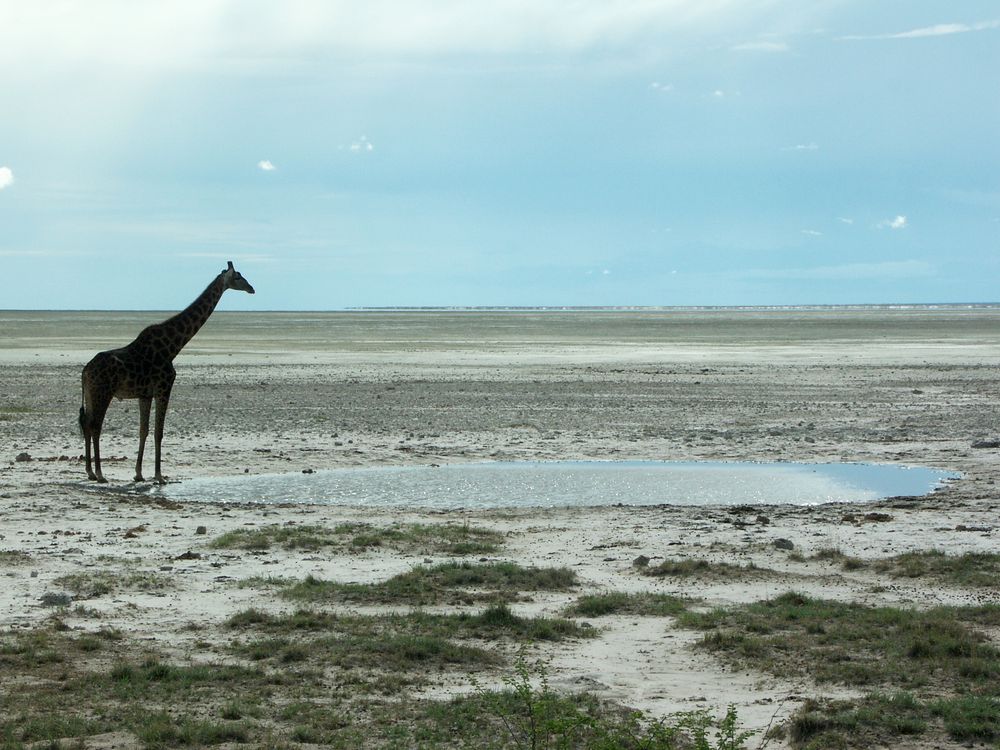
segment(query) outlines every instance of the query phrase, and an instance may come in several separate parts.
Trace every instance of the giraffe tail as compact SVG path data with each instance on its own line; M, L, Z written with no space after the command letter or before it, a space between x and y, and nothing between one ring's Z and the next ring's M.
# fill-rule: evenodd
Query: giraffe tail
M86 405L85 386L82 388L81 401L81 405L79 413L78 422L79 429L82 435L87 436L87 425L89 421L86 409Z

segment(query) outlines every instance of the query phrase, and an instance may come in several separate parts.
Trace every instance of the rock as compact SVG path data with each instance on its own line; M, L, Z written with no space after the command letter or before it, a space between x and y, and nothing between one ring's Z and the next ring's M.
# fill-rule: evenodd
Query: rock
M991 449L1000 448L1000 440L981 440L972 443L971 447L975 449ZM21 460L19 456L17 460Z
M22 452L17 455L15 459L16 462L27 462L33 460L30 454L26 452Z
M769 525L771 522L770 518L764 515L756 515L756 523L760 525Z
M778 538L773 541L772 544L776 549L783 550L793 550L795 546L792 541L784 538Z
M644 555L640 555L634 559L632 563L633 567L642 568L647 567L650 561L650 558Z
M203 525L199 525L196 529L195 534L198 535L206 535L207 533L207 527Z
M303 469L302 472L304 474L311 474L315 473L313 469L309 468L305 469Z
M201 559L201 554L193 552L189 550L177 556L173 559L180 560L192 560Z

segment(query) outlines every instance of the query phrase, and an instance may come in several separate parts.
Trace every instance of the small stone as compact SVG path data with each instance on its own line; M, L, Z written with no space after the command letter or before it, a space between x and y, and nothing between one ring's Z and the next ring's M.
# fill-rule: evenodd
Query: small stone
M26 452L22 452L17 455L15 459L16 462L27 462L33 460L30 454Z
M206 535L207 533L207 527L203 525L199 525L196 529L195 534L198 535Z
M306 468L308 469L303 469L302 472L304 474L311 474L315 473L313 469L311 468Z
M994 440L981 440L972 443L971 447L975 449L991 449L1000 448L1000 440ZM21 460L19 455L18 460Z
M641 555L634 559L632 563L633 567L642 568L647 567L650 561L649 556Z
M793 550L795 546L792 541L784 538L777 538L772 543L775 548L781 550Z
M189 550L177 556L173 559L180 560L192 560L201 559L201 554L193 552Z

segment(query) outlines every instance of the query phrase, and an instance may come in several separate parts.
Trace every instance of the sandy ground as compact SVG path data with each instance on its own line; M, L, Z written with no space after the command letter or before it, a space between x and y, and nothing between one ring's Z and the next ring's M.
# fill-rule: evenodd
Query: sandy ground
M878 558L912 550L1000 551L999 449L972 445L1000 437L1000 333L969 338L958 322L953 337L939 327L895 338L858 329L851 337L778 340L764 331L755 342L578 340L569 344L543 337L456 346L453 340L418 346L404 336L367 347L308 346L296 340L255 351L245 336L237 347L207 327L175 363L178 375L167 423L164 470L172 482L203 476L360 466L533 459L681 459L888 462L933 466L962 472L963 478L926 499L900 498L861 506L701 508L664 507L429 513L312 506L266 507L163 503L149 485L131 484L138 420L135 401L112 404L104 439L106 487L86 482L75 418L79 403L79 369L92 353L74 337L4 347L0 356L0 550L27 552L31 564L0 570L0 628L31 627L51 614L39 601L61 575L120 564L169 574L177 584L165 594L122 593L85 602L103 613L103 622L185 657L195 623L211 628L245 607L287 607L231 583L253 575L319 576L342 581L379 581L428 559L382 551L340 556L308 555L274 549L258 554L213 550L207 542L227 530L277 523L464 521L506 532L509 540L497 557L528 565L571 566L584 584L570 595L541 595L514 608L521 614L556 614L580 593L647 590L701 597L710 605L757 600L793 589L837 599L921 606L999 601L998 589L969 591L877 578L868 570L845 572L814 561L796 561L772 545L776 538L789 539L804 556L832 546L857 557ZM599 638L548 647L554 685L596 693L657 714L735 703L743 723L754 729L787 715L818 688L730 670L690 646L698 636L653 618L604 617ZM782 574L758 579L699 582L643 577L631 563L640 554L652 559L694 557L775 568ZM446 682L428 693L437 696L463 687ZM864 521L872 511L888 514L890 520ZM190 550L201 558L177 559Z

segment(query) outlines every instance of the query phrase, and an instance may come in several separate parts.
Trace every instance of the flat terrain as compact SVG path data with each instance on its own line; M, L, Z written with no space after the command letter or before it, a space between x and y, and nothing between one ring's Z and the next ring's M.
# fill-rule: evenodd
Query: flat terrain
M823 677L804 659L799 668L730 657L703 644L704 628L685 618L626 607L606 614L573 614L582 597L609 593L679 598L692 614L774 600L790 591L818 600L926 612L935 607L978 608L969 621L977 642L1000 648L1000 626L989 613L1000 601L997 579L970 581L902 566L909 552L994 562L1000 534L1000 308L744 311L217 313L174 363L178 373L166 426L164 471L172 482L203 476L488 460L635 459L894 462L958 470L964 477L929 497L821 507L615 508L436 513L351 507L177 505L132 479L138 425L136 402L114 402L104 427L105 487L86 482L76 424L82 365L97 351L121 346L162 315L147 313L0 313L0 625L9 654L20 636L57 632L70 639L110 632L120 645L66 658L80 670L97 670L116 657L138 665L148 653L169 664L263 665L268 674L302 665L248 656L233 643L251 639L231 619L251 609L278 618L304 606L327 615L376 616L392 632L412 627L383 620L390 613L477 614L501 598L515 617L566 619L590 632L579 637L468 640L499 661L393 670L414 675L391 687L356 675L374 671L340 656L303 657L315 679L340 696L338 726L287 718L276 709L308 700L272 683L256 709L228 712L247 734L185 744L247 743L262 746L350 743L351 728L362 727L371 746L438 746L438 740L393 739L371 706L432 704L502 686L519 652L547 664L549 685L562 694L583 693L660 717L703 708L718 716L734 704L741 726L758 732L809 710L813 697L861 701L872 692L903 688L925 703L964 689L938 679L926 686ZM484 582L422 598L360 595L346 584L381 584L403 574L455 564L493 567L509 563L531 569L568 569L573 582L500 594ZM93 715L95 724L28 736L15 719L4 727L9 743L86 735L88 747L158 746ZM969 737L948 729L942 708L923 731L884 741L899 747L964 746ZM455 549L412 531L427 526L497 534L493 547ZM19 669L29 685L58 679L23 661L0 671L0 695L12 695ZM324 542L282 543L275 531L299 527L329 537ZM296 599L290 583L306 580L337 585L322 596ZM334 533L337 528L376 534L371 545ZM254 542L219 542L229 532L261 532ZM203 719L215 710L210 699L186 709ZM802 743L789 731L768 746ZM986 732L972 741L1000 742ZM29 709L11 703L10 717ZM699 563L688 570L664 564Z

